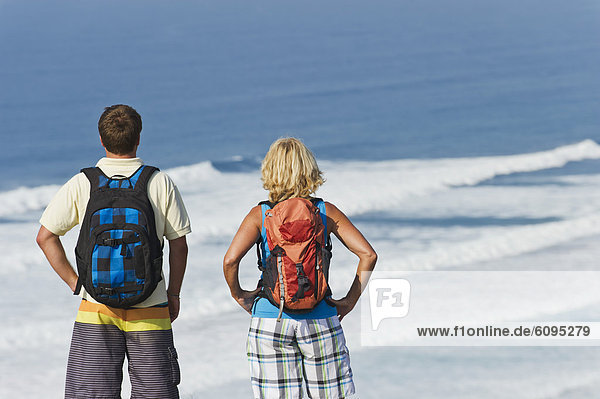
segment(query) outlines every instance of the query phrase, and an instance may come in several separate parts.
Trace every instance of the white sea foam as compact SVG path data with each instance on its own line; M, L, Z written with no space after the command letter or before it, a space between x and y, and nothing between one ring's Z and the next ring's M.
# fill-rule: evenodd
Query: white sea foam
M500 175L536 171L563 166L568 162L590 159L600 159L600 146L590 139L577 143L563 146L547 151L515 155L467 158L456 158L425 160L400 160L373 162L357 161L322 161L321 166L328 180L318 194L337 204L349 215L376 210L392 209L407 198L426 195L458 186L471 186ZM199 216L210 214L219 215L209 223L202 223L201 231L207 235L230 233L239 221L239 216L245 212L251 204L266 197L260 183L258 172L238 173L221 173L207 161L198 164L170 169L166 172L174 179L185 196L190 209L196 209ZM0 217L10 217L32 211L41 211L59 187L54 185L29 188L21 188L0 193ZM232 221L227 220L227 215L235 216Z
M519 255L551 247L581 238L600 234L600 212L586 216L572 219L523 226L509 227L499 231L488 229L481 232L478 238L455 241L431 242L426 250L416 250L409 252L399 250L393 242L384 242L379 244L379 248L397 255L383 261L380 267L390 270L434 270L485 262Z
M460 186L472 186L497 176L516 173L537 171L564 166L568 162L590 159L600 159L600 145L591 140L586 140L581 142L556 148L552 150L525 154L504 156L423 160L403 160L376 162L357 162L337 163L323 162L322 164L329 182L323 186L322 195L338 205L348 213L354 214L377 210L393 209L407 198L426 195Z
M59 188L57 185L47 185L30 188L22 187L8 191L0 192L0 217L8 217L17 215L32 211L43 209L48 203Z

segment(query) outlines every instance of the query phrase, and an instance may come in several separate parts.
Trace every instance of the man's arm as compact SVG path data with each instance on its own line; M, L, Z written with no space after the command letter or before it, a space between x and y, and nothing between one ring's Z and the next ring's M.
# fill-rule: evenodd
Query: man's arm
M65 251L58 235L51 232L42 225L39 230L36 240L37 243L45 255L50 264L55 271L70 288L73 292L75 289L78 277L76 273L66 257Z
M180 300L179 296L186 268L187 260L188 248L185 235L183 236L169 241L169 282L167 291L170 316L172 322L178 317L180 306Z

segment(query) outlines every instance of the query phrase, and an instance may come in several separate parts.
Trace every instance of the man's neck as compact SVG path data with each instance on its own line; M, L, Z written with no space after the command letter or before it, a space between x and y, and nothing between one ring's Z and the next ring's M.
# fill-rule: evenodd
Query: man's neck
M136 158L137 156L135 151L132 152L127 154L116 154L112 153L107 150L106 151L106 156L107 158L118 159L125 159Z

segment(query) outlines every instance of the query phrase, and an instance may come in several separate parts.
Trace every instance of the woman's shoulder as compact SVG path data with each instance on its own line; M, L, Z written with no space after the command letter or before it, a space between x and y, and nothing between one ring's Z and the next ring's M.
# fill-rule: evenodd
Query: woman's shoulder
M328 217L330 217L334 218L334 217L339 215L341 212L334 204L326 201L324 201L326 212Z
M262 214L261 205L255 205L255 206L251 208L246 217L245 220L255 225L260 226L262 225Z
M262 211L261 206L260 204L252 207L249 212L248 215L249 216L255 217L258 216L262 218Z

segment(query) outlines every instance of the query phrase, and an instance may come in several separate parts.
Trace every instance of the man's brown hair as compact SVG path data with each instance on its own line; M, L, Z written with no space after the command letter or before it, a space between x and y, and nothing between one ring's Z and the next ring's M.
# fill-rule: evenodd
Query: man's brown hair
M138 143L142 126L142 121L140 116L135 109L127 105L119 104L106 107L98 122L98 128L103 145L110 152L119 155L124 155L132 152Z

